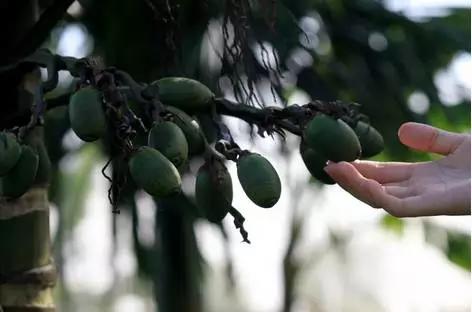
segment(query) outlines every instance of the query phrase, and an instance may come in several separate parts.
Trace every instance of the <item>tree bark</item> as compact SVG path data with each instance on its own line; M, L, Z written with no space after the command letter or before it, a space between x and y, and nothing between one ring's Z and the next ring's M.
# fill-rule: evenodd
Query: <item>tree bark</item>
M1 198L0 205L0 306L4 312L15 311L55 311L52 297L52 288L55 282L56 274L51 259L49 229L49 206L47 196L47 189L43 187L34 187L18 199L8 202Z
M156 274L154 283L156 299L158 306L158 310L164 312L198 312L202 311L201 289L201 260L197 245L193 227L193 218L187 209L192 209L185 197L179 194L165 199L157 200L156 226L155 257L157 261L156 269Z
M31 146L38 152L42 151L37 178L31 189L17 199L7 199L0 196L0 312L27 312L31 311L46 312L55 310L52 291L56 278L56 272L51 257L51 250L49 220L49 205L47 191L49 180L50 163L44 145L42 127L38 127L31 130L23 143ZM32 96L17 96L18 102L11 103L12 106L21 107L31 107L34 92L41 82L38 70L36 70L25 75L21 83L14 89L19 93L28 94Z

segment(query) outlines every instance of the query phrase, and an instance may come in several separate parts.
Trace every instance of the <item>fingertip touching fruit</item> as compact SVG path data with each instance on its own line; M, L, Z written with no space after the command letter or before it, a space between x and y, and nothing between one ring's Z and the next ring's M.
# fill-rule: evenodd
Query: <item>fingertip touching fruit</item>
M362 153L362 158L366 158L374 156L380 153L384 148L384 141L382 135L373 127L366 123L362 121L358 121L356 126L354 129L359 139L361 145Z
M272 165L267 159L260 155L255 153L247 153L247 154L240 156L237 162L237 170L238 178L244 191L248 197L252 201L257 205L264 208L269 208L275 205L279 200L281 193L281 181L276 171Z
M304 131L304 138L308 146L316 150L316 151L327 159L335 162L342 161L353 161L359 157L361 153L361 146L356 134L345 122L340 119L335 119L323 114L318 114L308 123Z
M137 185L149 194L156 197L162 197L171 195L179 192L181 188L181 181L180 174L172 163L158 151L149 147L142 147L130 157L129 166L130 174Z
M204 148L204 143L202 135L202 131L197 121L195 120L186 113L178 108L171 106L165 108L174 115L173 121L182 131L184 134L188 144L188 149L189 155L196 155L203 152Z
M92 142L104 136L106 132L106 117L102 106L101 95L99 91L91 86L87 86L74 93L71 97L69 105L69 116L71 127L78 137L87 142Z
M174 106L186 111L203 111L208 110L211 106L211 101L214 95L208 87L198 81L192 79L181 77L166 77L152 83L158 85L159 100L166 105Z
M0 193L3 197L10 198L18 198L28 191L29 188L33 185L38 169L39 158L35 151L30 147L22 144L20 156L14 167L2 178L0 183L1 189Z
M331 185L337 183L323 170L327 163L327 159L322 156L313 149L308 147L304 144L300 144L300 153L303 161L306 167L312 176L314 178L322 183Z
M210 222L218 223L224 219L231 207L233 196L232 183L231 176L224 165L218 165L212 169L208 164L203 164L198 171L196 179L195 192L196 204L199 209Z
M0 176L7 174L15 165L19 158L21 153L21 148L13 134L5 132L0 132Z
M188 157L188 144L183 132L175 123L168 121L157 123L155 123L149 132L148 139L148 145L158 150L178 168L180 168L186 161Z

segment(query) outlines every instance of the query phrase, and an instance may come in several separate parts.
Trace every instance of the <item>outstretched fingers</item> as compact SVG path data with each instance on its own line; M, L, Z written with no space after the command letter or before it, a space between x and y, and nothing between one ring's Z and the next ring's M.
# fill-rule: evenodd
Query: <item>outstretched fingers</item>
M342 162L338 163L330 163L325 167L325 171L344 189L360 200L376 208L382 208L392 215L398 217L412 217L421 216L470 214L470 180L452 185L445 185L444 189L418 193L414 189L407 186L396 183L381 185L378 181L367 178L360 173L352 163Z
M398 209L401 205L400 199L386 192L385 188L377 181L373 179L369 179L363 176L356 168L353 164L345 162L338 163L331 163L324 169L341 187L362 201L376 208L396 207L393 209Z
M382 184L388 183L399 182L408 180L411 176L413 170L418 164L405 163L397 162L389 162L387 163L371 161L356 161L351 164L364 176L369 179L372 179Z
M375 208L382 208L390 214L397 217L414 217L422 214L427 215L431 214L427 209L427 204L422 196L415 195L408 187L392 185L383 186L378 181L364 177L352 163L342 162L338 163L330 163L324 170L344 189L360 200ZM438 205L440 200L438 199Z

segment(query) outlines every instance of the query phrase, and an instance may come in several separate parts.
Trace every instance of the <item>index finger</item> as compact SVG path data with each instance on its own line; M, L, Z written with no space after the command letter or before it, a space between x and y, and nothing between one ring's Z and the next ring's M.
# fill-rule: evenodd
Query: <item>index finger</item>
M377 181L364 177L351 163L343 162L335 164L331 164L326 167L326 170L331 177L344 189L360 200L376 208L383 208L393 206L398 206L400 203L398 198L387 193L382 185Z
M418 164L407 163L397 162L386 162L364 161L356 161L351 164L364 176L364 177L375 180L382 184L387 183L398 182L407 180L411 177L413 170Z

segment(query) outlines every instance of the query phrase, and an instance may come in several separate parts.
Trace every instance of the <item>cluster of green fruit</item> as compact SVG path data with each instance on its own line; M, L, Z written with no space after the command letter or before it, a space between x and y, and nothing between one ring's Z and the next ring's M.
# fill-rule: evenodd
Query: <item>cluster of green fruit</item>
M26 144L20 144L14 134L6 132L0 132L0 196L9 199L17 198L25 193L36 183L40 183L48 179L47 177L49 170L48 166L49 162L47 156L47 152L44 145L38 145L33 142L28 142L28 137L25 141Z
M215 157L208 157L208 144L198 122L188 114L207 112L212 109L214 94L204 85L193 79L169 77L153 82L150 86L157 86L159 99L164 105L164 118L158 118L152 126L148 134L147 146L142 146L134 150L129 158L129 171L137 185L151 195L158 198L181 192L181 173L190 157L206 154L206 161L197 172L195 191L195 199L200 212L211 221L219 223L230 210L233 198L231 177L223 163ZM326 184L336 183L323 171L328 161L352 161L361 157L370 157L379 153L383 148L383 138L373 127L362 121L357 121L352 128L342 120L318 112L304 127L300 149L303 161L313 177ZM0 193L3 197L16 198L23 194L47 172L47 156L44 145L30 144L27 135L21 146L13 133L1 132L0 137ZM266 208L272 207L280 199L281 183L277 172L267 159L260 155L241 150L236 158L238 178L247 196L258 206ZM69 105L69 118L71 129L84 141L91 142L105 136L107 131L107 118L102 92L92 86L84 86L72 95Z
M165 106L165 113L172 117L155 121L148 134L147 146L142 146L133 151L129 159L129 171L136 184L145 191L156 198L166 197L181 192L181 172L190 157L204 153L206 149L206 141L198 122L187 113L209 111L214 94L205 86L197 81L184 78L164 78L153 83L158 86L159 99ZM219 222L224 218L231 208L233 194L231 177L223 163L215 159L208 159L197 172L195 191L196 204L202 214L211 222ZM259 154L244 152L238 157L237 164L238 178L245 192L254 203L265 208L272 207L278 201L281 191L281 181L271 163ZM71 98L69 105L69 116L72 129L82 140L89 142L104 136L106 129L106 117L100 92L91 86L87 86L78 90Z
M251 201L260 207L265 208L273 207L279 200L281 193L281 181L275 169L267 159L256 153L245 152L237 159L237 175L240 183L245 193ZM197 205L208 220L214 222L219 222L224 218L231 208L233 199L232 180L229 173L222 163L217 161L212 164L206 163L201 166L197 174L195 193Z
M384 144L381 134L374 128L368 124L362 121L357 121L356 125L352 128L341 119L335 119L329 116L322 114L318 114L311 120L307 124L304 130L302 141L300 147L300 152L305 165L313 177L325 184L335 184L335 182L324 170L328 160L336 162L343 161L353 161L359 158L366 158L371 157L379 153L383 150Z

